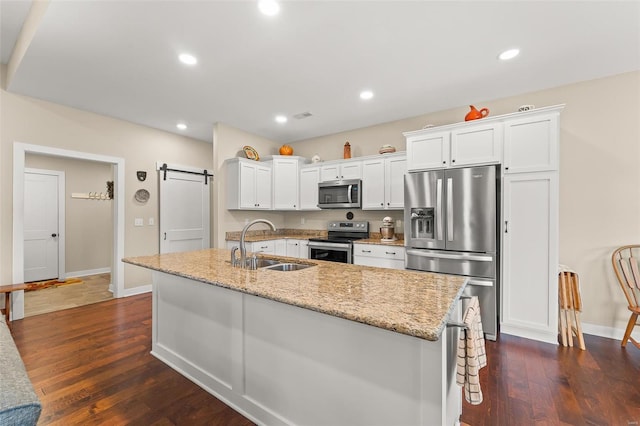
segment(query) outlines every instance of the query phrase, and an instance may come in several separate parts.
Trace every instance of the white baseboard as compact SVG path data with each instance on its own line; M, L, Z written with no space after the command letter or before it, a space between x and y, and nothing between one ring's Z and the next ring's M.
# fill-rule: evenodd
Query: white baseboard
M89 270L85 270L70 272L68 272L65 274L67 278L71 278L82 277L92 275L102 274L111 272L111 268L109 267L104 267L106 268L101 268Z
M124 291L124 296L122 297L127 297L150 292L152 291L152 285L150 284L148 285L144 285L131 288L125 288Z
M624 335L624 329L598 325L594 324L584 323L582 325L583 333L612 339L617 340L621 340ZM632 334L635 340L640 340L640 329L636 328Z

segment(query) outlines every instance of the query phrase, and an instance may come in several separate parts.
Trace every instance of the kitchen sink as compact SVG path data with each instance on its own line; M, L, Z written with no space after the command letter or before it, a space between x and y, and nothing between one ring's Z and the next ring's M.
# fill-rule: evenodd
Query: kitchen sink
M277 263L272 265L263 267L263 269L278 271L295 271L305 269L315 265L306 264L292 263Z
M272 259L261 258L257 258L257 268L261 268L276 265L281 263L280 261Z

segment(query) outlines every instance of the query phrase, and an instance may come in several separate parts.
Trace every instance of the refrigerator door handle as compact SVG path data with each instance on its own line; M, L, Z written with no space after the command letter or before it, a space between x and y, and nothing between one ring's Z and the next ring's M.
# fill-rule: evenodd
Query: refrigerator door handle
M417 250L407 250L405 254L418 256L422 257L435 258L445 259L460 260L464 260L484 262L490 262L494 260L494 256L470 255L465 254L457 255L459 254L440 253L428 252Z
M447 195L446 193L447 201L446 199L447 205L447 240L452 242L454 238L453 209L453 185L452 178L447 178Z
M436 204L438 211L436 214L436 240L443 240L443 222L442 217L440 213L442 204L442 179L437 179L436 192Z

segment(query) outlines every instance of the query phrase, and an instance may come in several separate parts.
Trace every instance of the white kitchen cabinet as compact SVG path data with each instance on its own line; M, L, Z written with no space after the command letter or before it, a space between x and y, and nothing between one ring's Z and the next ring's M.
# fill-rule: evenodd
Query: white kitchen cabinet
M413 171L483 164L499 163L502 156L502 125L499 121L480 125L465 123L446 131L429 129L410 133L407 137L407 170Z
M504 205L502 229L502 297L501 332L556 344L558 331L557 324L558 308L557 287L558 247L558 172L547 172L545 173L525 173L505 175L503 182Z
M227 194L227 209L232 210L266 210L271 209L272 186L271 179L271 168L256 161L239 158L234 158L226 161L227 167L227 186L226 190Z
M304 239L306 240L298 240L300 245L299 246L299 252L298 257L304 259L308 259L309 257L309 247L308 249L309 244L309 240Z
M253 253L276 254L276 242L279 240L268 240L264 241L259 241L250 243L250 248L248 247L246 249Z
M300 168L299 191L299 204L300 210L321 210L317 207L318 201L318 184L320 181L320 166L306 166Z
M338 162L321 166L320 178L322 182L337 180L358 179L362 179L362 162L358 160L345 160L347 161Z
M559 111L549 113L535 114L522 118L505 121L504 156L503 165L505 174L539 171L550 171L558 169L559 151L559 132L558 119Z
M302 243L301 245L301 240L295 239L286 239L286 256L299 258L300 256L301 249Z
M275 246L274 250L274 254L277 255L283 256L287 256L287 244L288 240L284 239L279 239L274 241L274 246Z
M404 209L404 175L406 171L406 155L400 154L387 157L376 158L363 161L362 170L363 191L362 198L362 210L369 210Z
M369 244L362 244L354 243L353 248L354 246L354 264L358 265L380 267L394 269L404 269L404 259L405 251L404 247L400 246Z
M466 126L459 129L455 129L451 131L450 148L450 166L460 166L497 163L502 159L502 123L493 123Z
M410 132L412 136L407 136L406 142L407 160L407 170L412 171L424 170L447 167L449 160L449 153L450 131L441 132L443 131L434 132L425 130L425 131Z
M299 167L304 161L303 157L291 156L274 155L264 162L272 167L272 179L273 209L281 211L288 210L297 210L299 207Z

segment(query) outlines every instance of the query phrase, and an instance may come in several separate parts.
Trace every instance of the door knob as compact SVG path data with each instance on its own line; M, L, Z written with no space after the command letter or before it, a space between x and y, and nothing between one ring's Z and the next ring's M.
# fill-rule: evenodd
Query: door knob
M56 233L52 233L51 236L53 237L57 237L57 234Z

